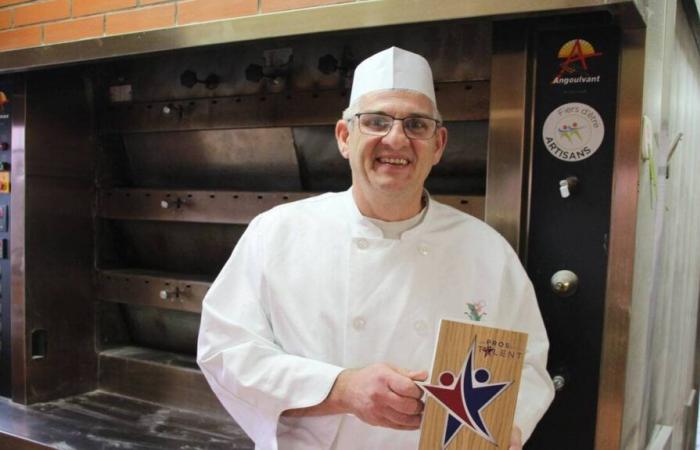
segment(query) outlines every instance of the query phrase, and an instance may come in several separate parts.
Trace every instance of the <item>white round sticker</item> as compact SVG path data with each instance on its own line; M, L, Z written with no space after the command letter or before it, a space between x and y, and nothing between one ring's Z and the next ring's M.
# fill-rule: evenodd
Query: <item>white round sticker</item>
M552 155L561 160L568 161L579 161L590 157L600 148L604 135L604 126L601 116L593 107L583 103L572 102L559 106L549 114L544 124L542 133L545 146Z

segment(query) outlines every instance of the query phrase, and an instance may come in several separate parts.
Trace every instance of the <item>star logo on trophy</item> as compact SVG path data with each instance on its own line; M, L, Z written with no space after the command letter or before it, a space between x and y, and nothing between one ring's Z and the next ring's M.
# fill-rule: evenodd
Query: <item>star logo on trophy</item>
M457 376L447 370L439 375L439 385L420 384L421 388L447 410L448 414L446 420L442 442L443 449L447 447L462 426L467 427L483 438L495 444L496 442L482 415L483 410L508 388L513 381L490 383L491 373L485 368L474 368L474 362L476 339L474 339L461 371Z

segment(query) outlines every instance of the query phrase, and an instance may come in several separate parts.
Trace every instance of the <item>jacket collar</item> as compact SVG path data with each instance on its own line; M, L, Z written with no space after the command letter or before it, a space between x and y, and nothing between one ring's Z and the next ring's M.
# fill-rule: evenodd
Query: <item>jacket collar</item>
M349 189L342 193L344 200L346 212L348 216L351 235L354 238L359 237L373 239L382 239L383 235L382 230L361 213L356 203L352 194L352 186ZM428 226L432 221L435 214L433 202L427 190L424 189L424 197L426 200L426 213L424 218L417 226L407 231L402 234L402 240L423 233L429 228Z

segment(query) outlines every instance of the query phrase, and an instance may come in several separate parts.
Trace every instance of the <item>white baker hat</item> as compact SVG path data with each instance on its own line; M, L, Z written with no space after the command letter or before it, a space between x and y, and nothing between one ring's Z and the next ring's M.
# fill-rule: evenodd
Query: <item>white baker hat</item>
M350 100L350 106L361 96L374 91L390 89L406 89L416 91L425 95L436 105L432 73L428 62L424 57L397 47L392 47L373 55L361 62L355 69Z

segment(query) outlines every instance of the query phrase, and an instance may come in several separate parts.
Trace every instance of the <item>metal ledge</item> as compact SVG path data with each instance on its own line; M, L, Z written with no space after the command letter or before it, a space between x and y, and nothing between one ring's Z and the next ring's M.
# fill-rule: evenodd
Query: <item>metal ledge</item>
M66 449L111 449L126 448L136 450L169 449L252 450L254 445L239 426L226 414L211 393L203 392L205 396L211 397L213 409L189 410L101 391L93 391L81 395L26 407L0 397L0 449L25 450ZM173 382L168 376L149 381L159 391ZM182 386L181 392L186 395L200 395L190 386ZM206 387L206 383L200 373L196 375ZM191 380L182 378L185 383Z
M170 190L146 189L125 189L101 190L98 195L98 216L106 219L132 220L179 221L188 222L242 224L247 224L257 215L275 206L318 195L314 192L265 192ZM480 219L484 218L484 196L435 195L434 199Z
M98 275L98 299L105 301L142 305L164 309L201 313L203 299L211 284L210 280L206 280L202 277L178 275L156 272L133 270L99 270Z
M128 220L150 220L210 223L247 224L257 215L277 205L317 195L316 193L251 192L229 191L209 191L130 189L114 189L99 192L99 216L104 218Z
M110 105L102 121L101 133L175 131L207 129L222 129L264 127L335 125L340 113L347 105L347 90L332 90L236 96L139 102ZM478 81L436 83L436 96L444 121L475 121L489 119L489 81Z
M110 392L169 406L204 413L212 416L229 417L211 390L200 370L197 368L193 357L157 350L128 346L102 351L99 356L100 366L100 389Z
M637 9L633 0L469 0L446 0L439 2L439 8L433 0L382 0L356 2L276 13L262 14L206 23L53 45L3 52L0 61L0 74L54 66L64 64L210 45L325 32L456 19L525 15L536 13L569 12L596 8L610 10Z

